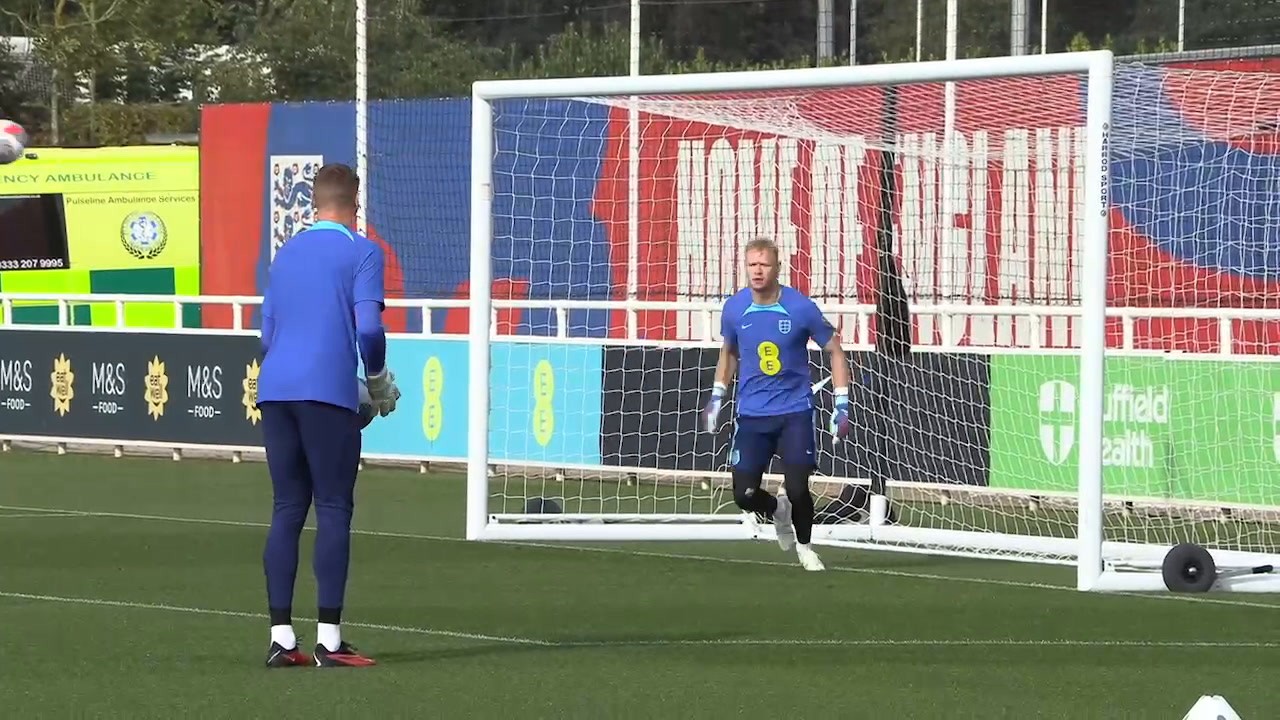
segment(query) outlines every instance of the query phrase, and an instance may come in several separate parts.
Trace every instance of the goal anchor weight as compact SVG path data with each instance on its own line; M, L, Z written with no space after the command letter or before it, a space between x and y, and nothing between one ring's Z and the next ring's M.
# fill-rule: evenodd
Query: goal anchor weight
M1246 575L1268 574L1275 572L1275 566L1269 564L1243 568L1235 568L1219 571L1209 551L1203 547L1193 543L1180 543L1169 550L1162 563L1162 572L1164 583L1170 591L1188 593L1208 592L1212 588L1219 578Z
M1162 563L1162 572L1164 583L1169 590L1175 592L1207 592L1217 580L1217 570L1212 556L1204 547L1191 543L1180 543L1169 550Z

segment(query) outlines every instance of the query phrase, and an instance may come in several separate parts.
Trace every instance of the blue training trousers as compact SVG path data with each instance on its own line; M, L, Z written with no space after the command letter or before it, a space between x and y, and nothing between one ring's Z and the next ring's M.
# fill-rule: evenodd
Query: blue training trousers
M361 450L360 417L351 410L321 402L261 402L262 422L267 463L273 486L274 507L264 553L269 608L283 610L291 609L299 559L300 536L311 504L315 504L316 530L313 564L318 594L317 608L339 611L343 604L350 557L350 533L356 479Z

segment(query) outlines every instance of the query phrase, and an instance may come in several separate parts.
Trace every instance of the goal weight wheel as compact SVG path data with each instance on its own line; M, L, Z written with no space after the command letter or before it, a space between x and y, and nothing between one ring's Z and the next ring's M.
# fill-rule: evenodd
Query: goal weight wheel
M1162 563L1162 573L1164 582L1169 591L1187 593L1200 593L1209 591L1217 579L1217 570L1212 556L1204 547L1191 543L1180 543L1169 550Z

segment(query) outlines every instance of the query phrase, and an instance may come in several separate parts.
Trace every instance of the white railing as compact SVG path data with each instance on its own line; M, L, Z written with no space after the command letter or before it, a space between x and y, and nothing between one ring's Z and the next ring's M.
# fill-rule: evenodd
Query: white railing
M494 299L491 327L494 338L543 342L553 340L576 343L703 346L720 342L718 319L722 301L708 300L676 301ZM80 330L182 333L257 332L245 324L245 310L262 305L262 296L20 293L0 294L0 328L45 329L72 326ZM1045 331L1050 323L1075 320L1081 316L1080 306L936 304L913 304L910 310L920 323L937 328L938 341L915 343L919 350L994 353L1017 351L1076 352L1072 344L1045 344ZM1236 348L1238 322L1280 322L1280 308L1236 308L1110 307L1106 315L1121 322L1121 343L1112 349L1143 352L1134 348L1140 322L1152 320L1217 321L1216 355L1280 355L1280 347L1267 347L1256 352L1240 353ZM872 349L870 327L877 310L873 304L818 302L820 308L839 325L850 349ZM980 319L1008 322L1014 319L1026 324L1016 333L1028 341L979 344L966 344L956 341L956 321ZM570 312L588 310L625 312L627 335L621 338L579 337L570 334ZM422 335L466 338L466 333L439 333L432 331L432 316L435 311L468 310L468 299L388 299L387 307L415 309L422 311ZM530 335L501 332L500 313L512 310L551 310L555 328L547 334ZM684 316L685 337L669 338L646 337L638 327L639 312L674 312ZM175 327L125 327L125 306L129 304L172 304ZM186 306L229 308L231 316L230 328L181 328L183 311ZM59 321L57 326L13 323L14 304L57 304ZM72 325L71 306L81 304L114 305L116 324L91 326Z

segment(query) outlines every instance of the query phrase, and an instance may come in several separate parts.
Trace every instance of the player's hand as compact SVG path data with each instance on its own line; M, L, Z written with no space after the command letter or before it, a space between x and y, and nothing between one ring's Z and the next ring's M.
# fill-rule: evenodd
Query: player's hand
M848 388L838 388L833 391L834 397L834 408L831 415L829 429L837 441L845 439L850 432Z
M379 416L385 417L394 411L401 394L395 382L395 376L387 367L382 372L374 375L367 375L366 382L371 400L377 409Z
M711 398L704 408L702 412L703 429L709 433L715 433L718 427L718 419L723 403L723 398L727 388L721 383L716 383L713 387Z

